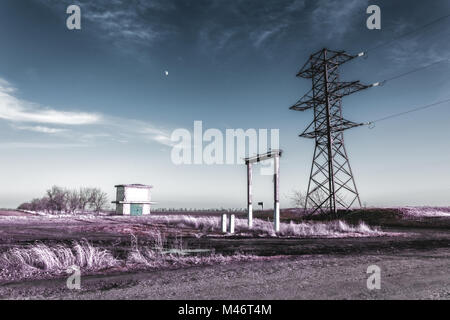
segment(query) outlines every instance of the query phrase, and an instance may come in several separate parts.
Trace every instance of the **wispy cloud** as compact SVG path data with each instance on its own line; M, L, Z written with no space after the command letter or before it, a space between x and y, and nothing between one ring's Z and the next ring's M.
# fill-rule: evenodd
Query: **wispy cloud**
M171 131L168 129L162 128L148 122L140 120L119 118L115 117L108 117L106 123L105 130L111 130L111 136L116 142L129 143L140 141L147 142L155 142L167 146L172 146L172 142L170 140Z
M157 135L151 138L151 139L157 142L158 142L163 145L171 147L174 146L174 143L169 136L163 135Z
M167 146L171 146L170 131L141 120L130 119L97 113L62 111L51 108L44 108L38 104L17 98L17 90L7 81L0 77L0 119L10 122L13 129L56 136L60 139L64 139L70 143L45 144L37 143L32 144L15 142L3 144L1 148L27 148L50 148L55 145L59 147L81 147L100 143L104 141L111 141L120 143L147 142L154 142Z
M439 38L443 36L437 32L433 33L427 32L429 33L417 34L413 37L406 37L398 39L385 48L385 51L387 55L396 65L401 67L414 65L418 67L442 60L450 59L450 53L449 55L450 45L446 42L440 42ZM411 26L406 30L414 30L416 26ZM396 34L400 35L405 32L399 32ZM436 26L437 29L440 26Z
M71 148L75 148L85 147L89 146L84 144L64 143L44 143L24 142L4 142L0 143L0 149L54 149Z
M312 12L310 17L312 26L314 33L319 34L327 39L340 38L353 27L357 17L365 17L365 10L368 5L368 0L339 0L335 1L323 0L315 1L316 8Z
M295 26L300 24L305 11L307 0L297 0L293 1L279 0L274 1L268 0L263 5L250 1L213 1L208 11L213 13L209 16L203 17L202 23L198 23L198 33L201 46L205 47L205 51L211 50L218 52L227 46L250 46L259 49L267 47L269 43L275 44L277 40L286 36L285 30L290 27Z
M30 131L42 133L54 134L64 132L68 131L66 130L68 129L54 128L43 126L13 126L13 128L20 130Z
M263 5L257 2L245 0L233 1L195 1L187 3L173 0L134 1L124 0L37 0L51 8L55 8L60 12L66 6L74 3L81 7L83 20L102 32L96 32L96 36L104 38L117 45L123 50L135 52L141 54L141 50L134 50L133 45L153 47L164 41L174 42L188 38L194 40L192 44L199 45L200 49L213 50L217 53L229 45L235 46L248 45L260 48L271 40L275 40L283 35L282 31L288 26L299 25L307 13L305 8L309 2L313 3L313 0L265 0Z
M288 24L282 23L281 24L277 24L266 29L256 31L251 33L251 37L253 41L254 46L256 47L260 47L265 41L278 34L282 30L288 26Z
M107 0L87 1L89 0L38 0L51 8L56 8L59 10L72 4L79 5L82 11L82 19L100 30L97 34L101 37L107 38L117 45L121 45L125 42L130 43L136 43L140 45L151 46L155 41L163 39L167 35L171 33L170 26L165 24L157 18L157 14L163 13L169 11L174 8L170 1L158 0L149 1Z
M93 113L66 111L59 111L49 108L45 108L35 103L20 99L16 96L17 90L4 79L0 79L0 119L16 122L27 122L53 124L68 125L81 125L97 123L101 120L101 116Z

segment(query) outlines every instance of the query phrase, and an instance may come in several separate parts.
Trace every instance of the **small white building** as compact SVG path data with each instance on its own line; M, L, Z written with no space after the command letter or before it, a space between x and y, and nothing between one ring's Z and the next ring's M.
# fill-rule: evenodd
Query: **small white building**
M156 203L151 201L151 190L152 186L140 184L125 184L121 185L116 185L117 190L116 195L116 201L111 202L116 204L116 215L126 215L135 216L150 215L151 210L150 209L151 204Z

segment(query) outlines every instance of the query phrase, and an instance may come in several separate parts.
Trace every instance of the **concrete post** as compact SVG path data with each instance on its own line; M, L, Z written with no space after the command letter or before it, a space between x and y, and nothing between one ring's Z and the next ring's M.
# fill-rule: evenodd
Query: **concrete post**
M280 230L280 217L279 196L279 156L277 153L274 158L274 228L275 232L279 232Z
M222 214L221 221L222 233L226 233L227 231L227 214Z
M234 234L235 230L235 215L233 214L231 214L229 218L230 218L229 221L229 232L230 234Z
M248 208L248 226L251 230L253 223L253 217L252 198L252 163L248 162L247 165L247 188Z

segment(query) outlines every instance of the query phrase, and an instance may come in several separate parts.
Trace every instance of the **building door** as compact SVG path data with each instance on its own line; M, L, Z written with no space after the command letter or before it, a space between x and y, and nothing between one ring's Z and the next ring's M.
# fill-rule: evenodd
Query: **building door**
M133 216L142 216L143 210L143 205L141 204L131 204L130 207L130 215Z

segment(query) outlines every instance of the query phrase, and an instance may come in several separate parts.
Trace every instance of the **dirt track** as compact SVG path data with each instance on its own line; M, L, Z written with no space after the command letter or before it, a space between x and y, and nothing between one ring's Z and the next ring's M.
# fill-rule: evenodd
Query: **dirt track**
M406 250L398 254L360 255L322 255L293 257L277 260L261 262L252 262L206 267L196 267L174 270L103 276L87 276L82 278L82 290L72 291L65 288L65 279L56 279L44 281L34 281L0 286L0 297L4 299L179 299L450 299L450 278L448 274L450 263L450 249L438 249L429 251ZM366 288L367 266L375 264L381 268L381 289L370 291Z

